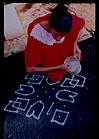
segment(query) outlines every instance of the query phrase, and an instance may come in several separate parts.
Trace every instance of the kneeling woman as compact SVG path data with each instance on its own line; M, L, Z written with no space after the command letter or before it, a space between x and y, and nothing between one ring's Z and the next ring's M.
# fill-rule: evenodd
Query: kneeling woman
M54 82L61 80L63 77L67 72L70 67L65 65L64 62L65 59L70 56L73 56L81 60L81 52L77 43L79 37L79 33L82 28L83 28L85 23L83 19L74 15L69 12L67 7L63 4L58 4L52 11L52 12L44 16L38 18L31 23L29 24L28 31L28 38L27 45L24 52L26 68L26 71L29 73L41 73L46 72L49 78ZM39 64L43 65L40 67L36 66Z

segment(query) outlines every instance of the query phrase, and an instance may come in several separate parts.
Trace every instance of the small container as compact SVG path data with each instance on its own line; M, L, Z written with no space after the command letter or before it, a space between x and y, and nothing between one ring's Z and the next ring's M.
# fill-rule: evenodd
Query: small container
M81 65L78 59L73 56L69 56L71 57L66 58L64 62L64 64L72 66L71 67L69 71L68 70L69 73L74 75L75 74L79 74L81 70Z

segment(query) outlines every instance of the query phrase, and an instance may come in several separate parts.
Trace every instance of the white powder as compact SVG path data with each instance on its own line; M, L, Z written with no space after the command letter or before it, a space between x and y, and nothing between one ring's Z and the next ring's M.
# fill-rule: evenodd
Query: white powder
M72 56L67 58L66 59L64 62L65 64L69 64L71 67L69 71L67 71L71 74L77 74L81 71L81 67L80 63L77 59Z

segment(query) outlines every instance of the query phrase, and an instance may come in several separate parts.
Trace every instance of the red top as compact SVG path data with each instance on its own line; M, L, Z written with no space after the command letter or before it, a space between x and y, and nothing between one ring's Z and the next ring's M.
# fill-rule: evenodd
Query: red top
M72 15L72 28L70 32L66 34L66 36L63 42L61 43L56 43L52 45L54 46L50 46L39 41L31 36L30 35L31 32L34 26L42 21L49 19L50 14L48 14L46 15L38 18L31 23L29 24L28 31L28 38L27 45L24 52L25 56L25 63L27 67L30 67L35 66L40 63L45 67L56 66L64 63L65 58L69 57L69 56L73 55L73 51L74 43L77 37L78 33L84 25L85 24L84 20L79 17ZM48 76L51 80L55 82L60 80L64 75L66 72L67 71L63 71L59 70L61 71L56 71L48 72Z

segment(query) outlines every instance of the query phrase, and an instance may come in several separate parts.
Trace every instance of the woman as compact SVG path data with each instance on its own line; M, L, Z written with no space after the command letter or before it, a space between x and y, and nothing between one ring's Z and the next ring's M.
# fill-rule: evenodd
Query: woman
M46 72L51 80L55 82L61 80L64 75L65 74L66 74L70 67L63 64L65 59L68 57L73 55L80 60L81 60L81 52L77 43L78 42L79 34L80 30L83 28L85 23L84 20L68 12L68 8L63 4L59 4L52 10L51 14L48 14L42 17L40 17L31 23L28 28L28 40L27 45L24 52L25 56L26 71L29 73L35 73ZM40 67L37 65L39 64L43 65Z

